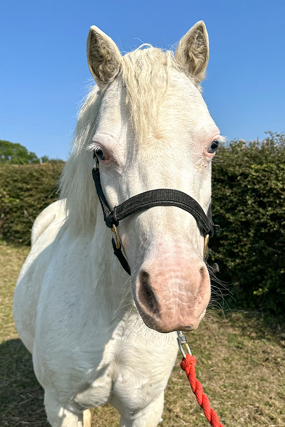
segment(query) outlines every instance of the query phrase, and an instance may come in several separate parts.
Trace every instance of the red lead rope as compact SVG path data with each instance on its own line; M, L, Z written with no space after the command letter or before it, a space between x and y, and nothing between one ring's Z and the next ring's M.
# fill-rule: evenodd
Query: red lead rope
M195 371L196 361L195 357L190 355L191 354L186 354L186 358L183 359L180 365L185 372L190 383L192 390L196 397L197 401L203 410L206 417L208 421L212 427L224 427L220 422L217 413L210 407L210 403L208 397L203 392L203 388L200 382L197 380Z
M179 330L178 335L178 343L184 357L180 365L185 372L190 383L192 390L196 397L197 401L203 410L206 417L208 421L212 427L224 427L222 423L220 423L219 418L216 412L211 408L209 400L207 396L203 392L203 388L200 382L197 380L195 371L196 361L195 357L189 354L189 353L185 353L181 345L185 343L190 353L190 349L183 334Z

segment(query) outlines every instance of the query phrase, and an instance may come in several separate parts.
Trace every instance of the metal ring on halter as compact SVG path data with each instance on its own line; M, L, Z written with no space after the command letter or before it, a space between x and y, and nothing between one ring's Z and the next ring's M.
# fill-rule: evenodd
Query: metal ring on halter
M209 234L207 234L204 239L204 250L203 254L204 258L205 258L207 250L209 239Z
M113 225L111 229L112 233L113 232L115 239L115 244L117 249L119 249L121 245L120 244L120 240L119 235L117 229L115 225Z
M183 345L185 345L188 354L189 353L192 357L192 354L189 346L187 342L186 338L183 333L182 331L177 331L177 340L179 348L184 358L186 358L186 354L183 348Z

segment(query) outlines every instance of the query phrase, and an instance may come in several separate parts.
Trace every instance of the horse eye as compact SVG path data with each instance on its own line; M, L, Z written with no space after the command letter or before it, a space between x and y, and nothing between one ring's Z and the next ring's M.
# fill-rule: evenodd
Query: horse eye
M98 159L102 160L102 161L106 160L106 158L104 153L102 149L101 148L97 148L95 151L95 153Z
M208 150L209 153L215 153L219 146L219 142L218 140L214 140L209 147Z

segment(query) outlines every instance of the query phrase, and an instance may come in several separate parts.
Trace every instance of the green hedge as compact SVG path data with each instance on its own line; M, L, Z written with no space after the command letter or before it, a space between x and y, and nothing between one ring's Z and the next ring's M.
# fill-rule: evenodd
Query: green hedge
M39 164L15 165L5 164L0 167L0 236L5 240L18 243L26 244L30 244L31 229L34 221L38 214L46 207L58 198L57 191L57 183L63 168L63 162L54 162L52 163Z
M221 234L213 238L210 243L209 263L218 262L221 271L217 276L233 294L232 298L225 297L230 307L267 310L277 314L285 312L285 142L285 135L270 134L266 140L247 144L243 141L235 141L220 149L213 162L213 218L221 227ZM34 220L41 210L57 199L56 186L64 163L48 163L40 165L5 165L0 167L0 233L4 239L29 245L31 228Z
M216 260L220 268L218 278L224 281L233 294L233 298L226 298L231 308L235 305L239 307L268 310L274 313L285 313L285 163L285 138L283 134L270 134L263 142L254 142L247 144L243 141L235 141L220 150L213 165L213 220L221 226L221 234L211 240L210 263Z

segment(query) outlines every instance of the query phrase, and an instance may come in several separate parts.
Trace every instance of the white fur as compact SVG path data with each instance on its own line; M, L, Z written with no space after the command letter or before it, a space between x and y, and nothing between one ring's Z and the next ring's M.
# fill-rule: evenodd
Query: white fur
M104 64L97 64L99 53L92 57L95 47L89 56L94 77L100 80L100 92L95 87L80 112L72 156L67 163L62 177L61 194L64 199L53 204L42 212L34 224L31 252L22 269L16 288L14 302L14 316L19 335L32 354L35 372L45 391L45 405L49 421L53 427L79 427L83 425L82 410L109 402L117 408L121 415L121 426L146 427L157 426L162 413L164 391L177 354L176 332L162 334L145 326L136 308L139 303L140 270L147 267L158 279L157 292L161 292L162 314L173 313L181 317L190 300L197 323L203 317L209 294L209 281L206 275L203 293L196 289L195 281L203 267L203 241L193 217L180 209L172 207L158 207L122 221L118 229L132 270L131 280L112 253L110 232L104 224L91 175L92 163L92 149L100 147L111 157L110 163L99 163L103 188L111 207L140 192L156 188L175 188L192 195L207 212L211 196L211 158L206 152L208 146L219 134L199 91L189 76L189 68L184 72L172 55L153 48L137 51L124 57L122 64L112 41L101 32L98 50L104 48L104 61L116 53L106 73ZM190 286L184 273L190 265ZM89 45L96 36L96 27L92 27L93 35Z

